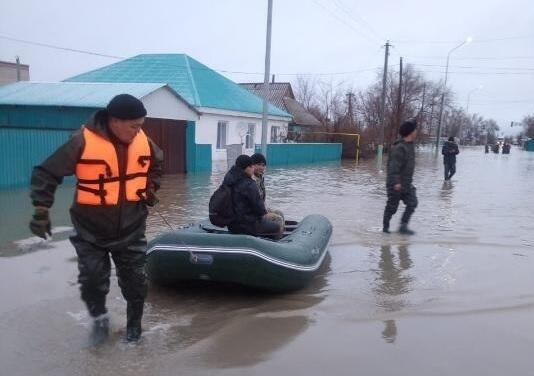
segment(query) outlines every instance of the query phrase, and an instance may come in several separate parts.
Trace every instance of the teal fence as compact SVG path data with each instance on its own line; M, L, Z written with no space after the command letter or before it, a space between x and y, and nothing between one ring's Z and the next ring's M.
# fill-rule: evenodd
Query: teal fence
M530 140L525 142L524 145L524 150L529 151L533 151L534 153L534 139L532 139Z
M29 183L33 166L38 165L63 143L67 141L73 131L69 130L30 129L0 128L0 188L4 188L25 185Z
M14 106L2 105L0 108L0 127L28 128L69 129L73 130L78 129L97 109L98 108L61 107L37 106Z
M342 143L282 143L278 144L267 144L267 156L268 166L284 166L296 164L305 164L332 161L337 161L341 159L342 149ZM261 152L261 146L256 144L256 152Z

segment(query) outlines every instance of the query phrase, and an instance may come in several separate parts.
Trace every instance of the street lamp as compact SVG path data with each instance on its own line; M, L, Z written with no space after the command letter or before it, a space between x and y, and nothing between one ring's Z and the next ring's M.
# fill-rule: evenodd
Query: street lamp
M450 58L451 54L456 50L463 46L472 42L472 37L469 37L461 43L450 50L447 55L446 66L445 76L441 101L440 113L436 138L436 150L440 149L439 148L439 143L441 135L441 126L443 118L443 114L444 100L447 82Z
M480 85L479 86L469 91L467 96L466 111L466 116L468 116L469 112L468 113L469 108L470 100L471 95L476 91L482 89L483 87L484 86ZM460 123L459 132L460 143L461 145L462 137L463 123Z

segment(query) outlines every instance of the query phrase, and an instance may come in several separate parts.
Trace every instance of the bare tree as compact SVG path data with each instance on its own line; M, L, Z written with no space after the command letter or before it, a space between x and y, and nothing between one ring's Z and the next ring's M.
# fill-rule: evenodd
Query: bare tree
M528 115L523 118L522 122L524 129L525 135L530 138L534 138L534 115Z
M313 77L306 75L298 75L296 78L296 90L295 95L297 100L308 110L309 110L315 105L316 95L317 79Z

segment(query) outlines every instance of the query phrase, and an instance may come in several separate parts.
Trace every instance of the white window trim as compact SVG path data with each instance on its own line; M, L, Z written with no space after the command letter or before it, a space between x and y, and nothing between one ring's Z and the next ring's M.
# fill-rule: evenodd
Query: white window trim
M225 149L228 144L228 133L229 125L228 121L219 120L217 123L217 130L216 145L216 150L225 150ZM224 142L222 146L223 147L219 147L219 130L221 125L223 125L224 133Z
M245 140L245 148L248 149L254 149L255 147L256 127L256 123L247 123L247 134ZM248 140L251 140L252 145L249 148L247 144ZM252 127L253 133L252 131L252 135L250 131Z

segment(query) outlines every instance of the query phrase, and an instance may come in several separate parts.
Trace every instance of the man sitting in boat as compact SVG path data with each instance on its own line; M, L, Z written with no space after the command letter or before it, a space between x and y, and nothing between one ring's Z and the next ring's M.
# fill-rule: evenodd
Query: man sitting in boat
M235 164L226 174L222 184L232 188L232 202L235 216L231 224L227 225L230 232L237 234L247 234L257 236L263 236L276 238L280 237L280 225L276 222L266 217L267 211L256 184L252 177L254 173L254 170L252 158L246 155L240 155L236 160Z
M266 199L266 195L265 182L264 178L266 169L267 162L265 156L260 153L256 153L251 156L252 162L253 160L254 173L252 177L256 183L260 193L260 197L265 203ZM280 232L283 233L285 225L285 221L283 213L281 211L272 209L270 208L266 208L267 211L266 218L279 224L280 228Z

